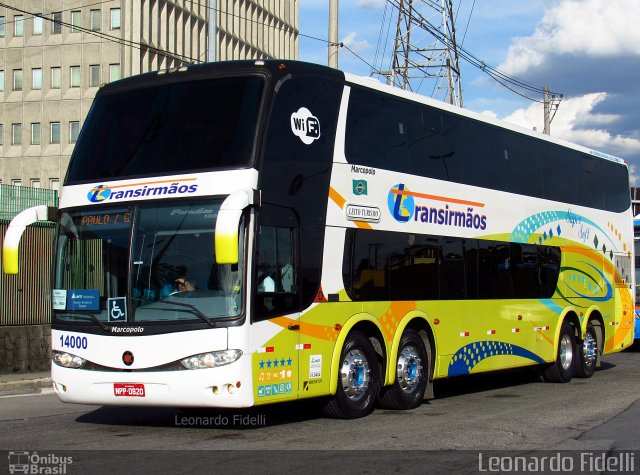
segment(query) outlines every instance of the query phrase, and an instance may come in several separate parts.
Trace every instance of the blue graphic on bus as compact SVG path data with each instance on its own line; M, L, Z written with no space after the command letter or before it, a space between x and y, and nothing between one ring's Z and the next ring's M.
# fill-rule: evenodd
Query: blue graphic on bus
M87 196L88 200L95 203L104 201L110 198L111 192L111 188L105 185L99 185L92 188L89 192Z
M395 219L400 222L408 222L414 214L415 204L414 198L412 196L404 194L403 192L408 191L404 184L397 184L392 187L388 196L388 207L390 212Z
M519 346L504 342L494 341L480 341L466 345L458 350L452 357L448 373L449 377L469 374L476 365L485 359L495 356L510 355L519 356L533 361L537 363L544 363L544 360L534 353L526 349Z

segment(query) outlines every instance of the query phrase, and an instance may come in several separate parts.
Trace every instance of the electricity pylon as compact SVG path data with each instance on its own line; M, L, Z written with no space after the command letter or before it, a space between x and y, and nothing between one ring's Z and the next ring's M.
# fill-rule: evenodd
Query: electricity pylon
M391 71L387 73L388 82L402 88L417 91L423 84L425 79L435 79L432 96L455 105L462 107L462 96L452 3L452 0L387 0L399 11L395 38Z

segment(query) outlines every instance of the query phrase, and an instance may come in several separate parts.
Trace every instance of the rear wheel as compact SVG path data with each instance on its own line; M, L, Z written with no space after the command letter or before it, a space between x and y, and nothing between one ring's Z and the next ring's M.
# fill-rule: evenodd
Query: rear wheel
M383 407L391 409L411 409L417 407L421 404L429 378L429 359L422 338L415 330L407 329L403 334L399 345L395 379L393 385L383 389L380 398L380 402Z
M555 362L545 369L544 374L544 381L564 383L568 382L572 379L576 367L577 353L576 341L573 328L568 322L563 322L559 337L557 354Z
M375 352L370 342L365 335L359 332L352 332L346 339L341 355L336 394L325 404L324 411L326 416L338 418L356 418L365 416L372 411L378 394L380 377L379 367Z
M575 376L583 378L590 378L593 374L595 370L597 358L598 350L597 340L594 326L590 323L588 323L584 340L578 341L578 358Z

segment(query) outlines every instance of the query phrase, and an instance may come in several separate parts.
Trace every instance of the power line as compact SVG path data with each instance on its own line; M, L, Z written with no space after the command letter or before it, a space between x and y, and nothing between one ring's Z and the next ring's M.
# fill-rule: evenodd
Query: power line
M53 13L61 13L69 11L73 11L79 9L103 4L112 2L117 0L103 0L85 5L81 5L76 7L65 9L53 11L45 13L38 14L28 13L32 17L39 15L49 15ZM15 23L15 19L14 21L5 21L4 23L5 25ZM14 9L14 8L4 4L0 4L0 6L4 6L10 9Z
M0 2L1 7L35 17L41 18L55 24L59 24L75 31L81 31L93 36L125 46L131 47L140 50L146 50L158 55L188 63L196 63L205 62L200 59L168 51L139 42L124 39L98 31L91 30L87 28L52 19L44 15L109 3L115 0L104 0L59 11L40 14L17 8ZM527 99L536 102L544 102L519 92L515 89L516 87L538 93L543 93L543 88L535 86L517 78L508 75L488 65L461 46L457 46L459 52L459 56L488 75L502 86ZM440 42L451 47L451 41L426 19L419 14L411 20L416 25L421 27L430 33ZM374 71L377 69L350 48L341 43L339 45L347 50ZM227 16L262 25L265 23L228 12L224 12ZM298 32L299 36L329 44L327 40ZM283 27L271 26L276 30L289 30L291 27ZM386 0L393 6L399 8L396 0ZM212 7L206 7L211 11L222 12L222 10ZM6 25L14 22L5 22ZM551 93L560 95L560 93Z
M473 2L469 15L463 36L460 46L462 46L463 45L466 38L466 35L470 24L471 18L473 14L474 9L476 0L473 0ZM461 4L460 2L459 6L459 8Z
M504 87L521 96L533 102L543 102L538 99L530 97L516 90L516 88L542 95L544 91L543 87L536 86L518 78L511 76L488 65L462 46L456 44L436 27L419 13L415 12L411 19L412 24L424 29L433 36L441 43L447 47L452 48L456 48L459 56L472 65L478 68L497 82ZM387 2L400 11L400 6L398 0L387 0ZM561 93L552 93L559 95Z
M203 62L197 59L187 56L174 53L158 48L138 42L131 41L101 32L74 25L39 14L20 9L0 2L0 7L4 7L8 9L43 19L48 21L54 24L58 24L77 31L81 31L96 37L140 50L147 50L159 55L169 58L178 60L190 63Z

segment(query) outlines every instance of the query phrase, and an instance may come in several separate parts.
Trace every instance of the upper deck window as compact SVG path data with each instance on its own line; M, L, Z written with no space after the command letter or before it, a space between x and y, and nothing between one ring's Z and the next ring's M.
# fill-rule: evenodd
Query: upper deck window
M67 183L117 179L135 176L173 174L247 166L251 161L259 108L264 83L262 78L211 78L185 82L164 83L98 95L88 116L75 148L67 176Z

